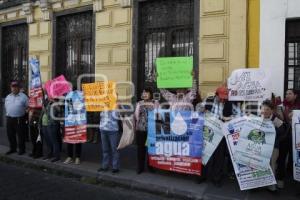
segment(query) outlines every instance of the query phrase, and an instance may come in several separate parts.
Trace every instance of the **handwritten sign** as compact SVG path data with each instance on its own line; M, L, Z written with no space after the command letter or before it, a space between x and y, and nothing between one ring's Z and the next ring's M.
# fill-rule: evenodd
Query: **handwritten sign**
M86 84L83 84L82 87L84 95L85 100L86 110L90 112L96 112L110 110L114 110L116 107L116 103L117 99L116 94L116 83L112 81L107 81L109 82L98 82Z
M72 90L71 85L68 83L63 75L61 75L51 80L47 81L45 84L45 88L47 92L48 97L53 98L59 97L64 95Z
M230 101L262 101L266 99L271 97L271 93L269 89L268 91L267 85L267 81L268 81L266 74L262 70L258 69L240 69L232 72L232 73L228 80L229 98Z
M157 72L158 75L157 80L157 87L160 88L191 88L192 86L193 78L191 73L193 69L193 57L165 57L161 58L157 58L156 60Z

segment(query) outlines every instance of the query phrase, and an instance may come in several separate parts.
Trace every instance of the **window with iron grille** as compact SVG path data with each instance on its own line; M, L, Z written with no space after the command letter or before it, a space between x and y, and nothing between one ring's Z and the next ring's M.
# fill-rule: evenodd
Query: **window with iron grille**
M75 87L77 84L77 79L79 75L84 74L88 74L93 73L93 66L94 68L93 58L94 54L93 53L93 14L90 10L86 12L76 13L57 17L56 28L56 51L55 74L59 75L63 74L69 82L70 81ZM84 79L83 82L90 82L90 79Z
M2 80L1 84L2 94L2 98L3 98L10 93L10 83L12 80L16 80L20 82L25 92L27 93L28 85L28 29L27 24L21 24L19 25L15 25L4 27L2 28L1 55L1 68Z
M299 92L300 92L300 20L290 20L286 22L286 46L285 67L285 90L290 89L294 89Z
M144 87L151 87L156 91L155 68L155 61L157 57L194 56L194 66L197 66L198 53L196 45L198 44L197 40L198 34L198 28L195 29L195 22L198 15L199 10L194 8L198 6L199 0L149 0L145 1L136 1L134 6L135 12L134 20L136 20L135 35L137 38L134 42L134 54L133 59L136 59L134 69L137 77L135 79L136 82L138 95L140 94Z

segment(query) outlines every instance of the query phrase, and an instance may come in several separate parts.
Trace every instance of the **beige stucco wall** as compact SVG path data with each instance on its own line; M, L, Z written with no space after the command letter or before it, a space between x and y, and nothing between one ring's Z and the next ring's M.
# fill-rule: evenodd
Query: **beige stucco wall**
M246 12L247 4L247 0L201 0L200 9L200 53L199 78L200 88L202 96L206 96L208 94L214 93L216 87L226 81L227 78L234 69L246 67L246 25L247 17Z
M52 77L51 71L52 67L52 24L51 13L81 7L88 5L93 5L95 16L95 70L96 74L103 74L107 75L108 79L122 82L131 81L132 67L132 8L130 0L54 0L46 9L42 8L38 4L32 5L32 9L23 11L21 6L15 11L0 11L0 23L27 17L31 21L29 24L29 55L39 57L41 64L41 68L43 81L47 80ZM246 51L247 47L246 43L247 9L247 0L200 0L200 7L199 60L199 84L201 93L203 96L214 91L217 86L223 83L234 69L246 67ZM124 95L130 93L129 85L125 83L118 86L119 94Z

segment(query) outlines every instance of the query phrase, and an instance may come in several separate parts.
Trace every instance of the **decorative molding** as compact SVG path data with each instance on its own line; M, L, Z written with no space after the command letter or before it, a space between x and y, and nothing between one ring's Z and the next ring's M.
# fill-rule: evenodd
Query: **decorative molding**
M125 8L133 6L132 5L132 0L119 0L120 2L121 7Z
M103 0L94 0L93 5L93 11L95 12L99 12L104 10L104 7Z
M25 14L27 18L27 23L29 24L34 22L33 11L32 3L26 3L22 4L22 10Z
M51 10L50 9L50 5L48 0L40 0L40 8L43 14L43 16L42 16L44 21L46 21L50 20L50 14Z

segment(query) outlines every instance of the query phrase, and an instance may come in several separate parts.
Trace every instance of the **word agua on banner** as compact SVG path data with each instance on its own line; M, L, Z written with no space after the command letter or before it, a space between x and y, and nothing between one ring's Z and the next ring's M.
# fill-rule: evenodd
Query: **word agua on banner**
M268 169L270 165L270 161L273 151L275 141L276 133L275 128L271 120L264 120L259 117L249 117L247 121L245 122L241 132L236 150L233 155L236 162L240 164L246 165L249 167L256 169L264 170Z
M223 128L223 132L225 135L225 137L232 162L235 173L241 190L247 190L256 188L263 187L276 184L276 180L270 165L266 170L262 170L254 169L246 165L238 164L235 160L233 156L237 149L239 141L240 136L244 125L247 120L247 117L239 117L241 118L236 118L228 122L224 123Z
M229 99L231 101L262 101L266 99L271 97L271 92L267 88L267 77L265 73L261 70L259 69L239 69L234 71L233 71L231 75L228 79Z
M66 143L76 144L79 143L85 143L87 140L87 125L86 112L83 95L81 91L70 91L72 92L68 93L65 99L65 132L63 140Z
M45 88L47 92L48 97L53 98L57 98L66 94L72 90L70 83L67 81L63 75L61 75L51 80L47 81L45 84Z
M157 75L157 87L160 88L191 88L192 86L193 78L191 73L193 70L193 57L161 57L163 58L158 58L156 59Z
M177 112L172 112L169 110L164 110L161 109L148 112L148 138L147 142L148 146L149 160L150 165L156 168L175 172L188 174L201 175L201 160L203 141L202 133L204 120L201 115L195 117L193 113L185 111Z
M220 143L224 136L222 130L223 122L217 118L207 113L204 118L203 138L204 145L203 146L203 152L202 161L203 165L206 165L216 149Z
M293 134L293 170L294 178L295 180L300 182L300 110L294 110L293 113L292 123L293 127L292 126Z
M29 94L29 108L42 108L43 104L43 97L42 84L40 70L40 65L38 60L33 58L29 60L29 64L31 71L30 91Z
M96 112L110 110L114 110L116 107L117 96L116 95L116 83L112 81L107 81L109 82L99 82L84 84L82 84L82 87L84 95L86 107L86 110L90 112Z

